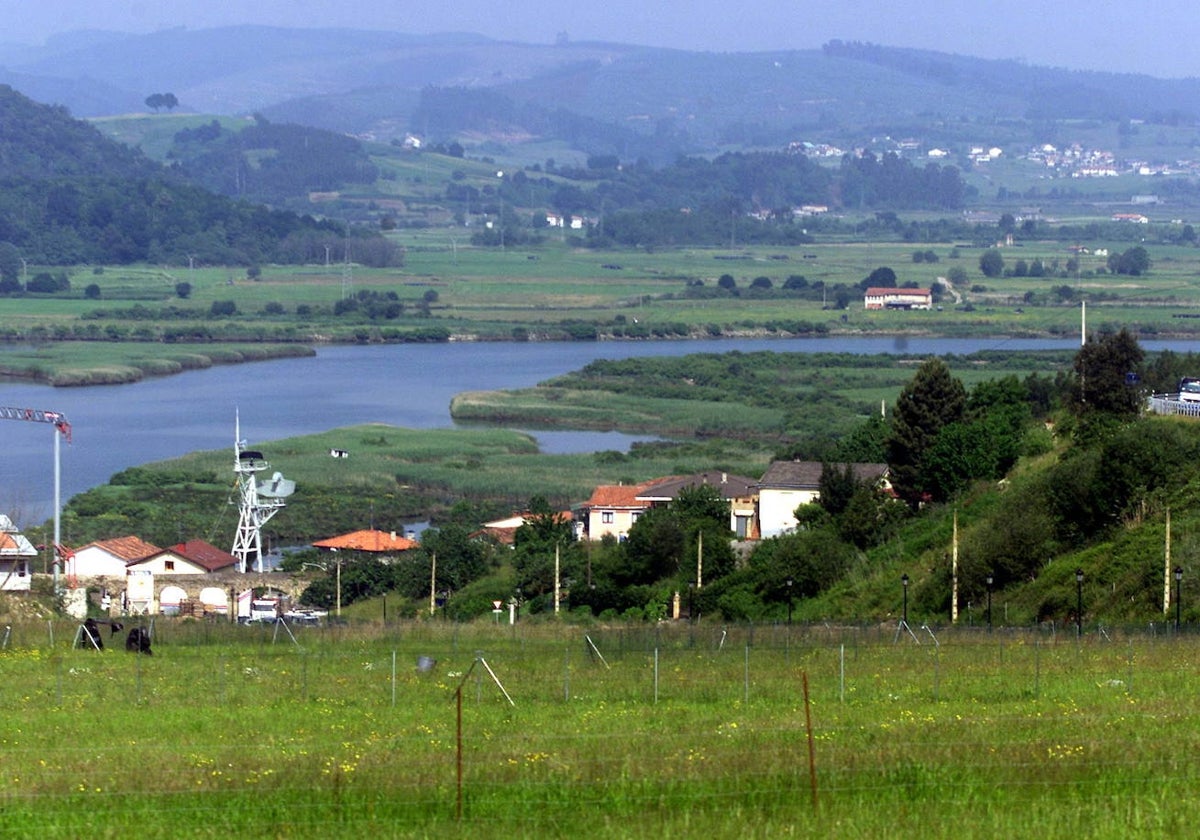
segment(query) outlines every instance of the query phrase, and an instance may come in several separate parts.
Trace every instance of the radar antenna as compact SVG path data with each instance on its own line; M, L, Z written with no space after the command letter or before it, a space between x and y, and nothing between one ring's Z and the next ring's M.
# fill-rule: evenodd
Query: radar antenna
M275 472L270 480L260 483L256 479L258 473L271 468L261 452L247 449L240 435L240 417L235 410L235 448L234 471L237 477L240 513L238 526L231 554L237 558L239 571L245 574L249 563L253 562L255 572L264 572L263 565L261 528L269 519L286 506L285 499L295 491L295 482L283 478L282 473Z

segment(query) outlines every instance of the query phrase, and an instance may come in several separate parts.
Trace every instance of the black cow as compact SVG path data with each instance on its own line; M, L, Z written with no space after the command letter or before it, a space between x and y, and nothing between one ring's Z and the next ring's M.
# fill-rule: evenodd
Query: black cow
M104 645L98 622L93 618L89 618L82 624L82 632L77 641L77 645L87 649L102 650Z
M82 631L77 641L77 646L95 650L102 650L104 645L100 628L101 624L108 624L113 635L124 627L121 623L110 621L98 621L93 618L87 618L82 626Z
M148 630L140 627L135 627L130 630L126 638L125 647L127 652L140 653L147 655L152 655L151 644L151 637Z

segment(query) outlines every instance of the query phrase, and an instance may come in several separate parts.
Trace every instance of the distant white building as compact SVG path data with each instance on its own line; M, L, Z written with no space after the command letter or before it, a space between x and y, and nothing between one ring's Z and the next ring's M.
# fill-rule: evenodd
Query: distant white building
M895 309L922 309L927 310L932 308L932 289L923 289L884 287L873 287L866 290L864 298L864 308L870 310Z

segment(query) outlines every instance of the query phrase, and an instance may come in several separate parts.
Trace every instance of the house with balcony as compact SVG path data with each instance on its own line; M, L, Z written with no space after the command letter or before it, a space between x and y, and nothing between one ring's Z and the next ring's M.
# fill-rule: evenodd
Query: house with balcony
M31 561L38 553L36 549L14 524L7 515L0 514L0 591L29 591L31 579Z

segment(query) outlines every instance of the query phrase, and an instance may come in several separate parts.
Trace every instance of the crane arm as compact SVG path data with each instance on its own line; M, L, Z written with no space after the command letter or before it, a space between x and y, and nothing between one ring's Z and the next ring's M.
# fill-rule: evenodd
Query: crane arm
M21 420L53 424L59 432L63 434L69 444L71 441L71 426L64 413L37 409L8 407L0 406L0 419Z

